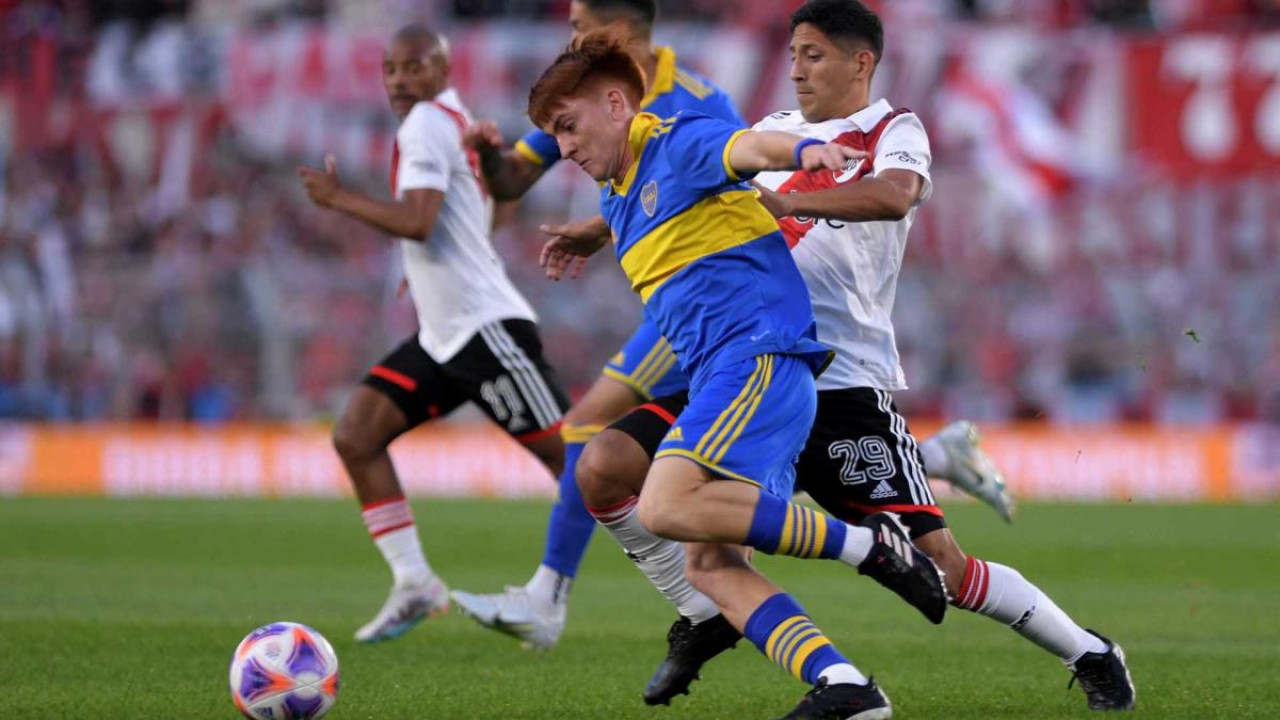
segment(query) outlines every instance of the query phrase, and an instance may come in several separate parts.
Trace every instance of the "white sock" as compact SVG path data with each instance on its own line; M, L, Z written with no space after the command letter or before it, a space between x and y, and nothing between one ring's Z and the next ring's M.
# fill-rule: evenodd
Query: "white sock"
M533 576L524 586L531 597L551 605L562 605L567 604L567 600L573 579L545 565L539 565Z
M868 683L868 679L854 666L848 663L838 663L827 667L819 673L819 679L826 678L828 685L845 684L851 684L864 685Z
M976 612L1007 624L1022 636L1057 656L1065 663L1071 663L1087 652L1105 652L1107 648L1103 642L1080 627L1046 595L1012 568L970 557L956 606Z
M393 572L394 581L397 586L410 585L425 585L432 575L432 571L423 553L415 526L411 525L400 529L385 533L375 539L375 543Z
M931 478L945 479L949 478L951 470L948 455L939 437L935 435L921 442L918 446L923 459L926 475Z
M862 526L847 525L844 545L840 553L839 559L849 565L856 567L865 560L874 545L874 534L870 529Z
M395 585L424 585L433 575L423 553L412 514L404 497L387 500L363 505L362 517L370 534L392 571Z
M711 599L696 589L687 579L684 572L685 558L683 544L657 537L644 528L636 513L637 499L633 497L621 505L591 513L597 520L619 543L626 553L660 593L676 606L680 614L696 624L719 615L721 611Z

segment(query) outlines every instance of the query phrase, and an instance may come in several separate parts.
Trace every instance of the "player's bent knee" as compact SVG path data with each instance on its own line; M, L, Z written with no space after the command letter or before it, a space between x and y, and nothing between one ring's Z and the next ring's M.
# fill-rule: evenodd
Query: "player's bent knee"
M618 503L635 494L642 488L649 464L647 456L637 442L625 433L615 430L606 430L591 440L583 450L575 467L575 475L579 488L589 507L604 507Z
M345 463L356 463L367 460L382 451L387 446L374 440L369 432L359 427L357 423L350 421L344 416L335 427L332 436L332 442L336 452Z
M351 465L369 461L384 452L391 442L408 428L408 423L400 409L388 398L374 390L361 386L336 423L332 437L333 446L344 463Z

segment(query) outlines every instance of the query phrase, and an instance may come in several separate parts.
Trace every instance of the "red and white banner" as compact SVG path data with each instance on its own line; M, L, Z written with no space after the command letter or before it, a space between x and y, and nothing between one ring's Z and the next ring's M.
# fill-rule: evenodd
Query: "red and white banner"
M330 444L328 429L316 426L238 425L217 427L134 425L44 426L11 425L0 428L0 494L213 497L342 496L350 493L346 476ZM1280 498L1280 427L1248 425L1178 429L1149 426L1125 426L1065 429L1040 425L984 426L984 446L1006 473L1010 490L1022 499L1131 502L1272 501ZM490 425L447 424L414 431L395 442L391 451L406 490L414 497L545 497L554 494L554 479L528 452ZM936 428L920 422L915 429L924 438Z
M1280 171L1280 33L1238 35L1193 33L1134 41L1129 46L1129 108L1128 121L1131 149L1146 161L1172 171L1176 176L1186 178Z

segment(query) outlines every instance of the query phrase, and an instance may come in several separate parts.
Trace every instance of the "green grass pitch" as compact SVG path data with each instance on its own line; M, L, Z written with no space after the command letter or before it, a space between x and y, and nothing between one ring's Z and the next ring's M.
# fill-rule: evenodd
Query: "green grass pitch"
M413 718L427 720L573 718L739 719L779 717L807 688L770 665L746 642L709 665L692 693L669 708L646 708L639 692L664 650L665 630L675 615L605 535L598 534L574 591L568 628L557 650L539 656L455 613L424 624L401 640L378 646L357 646L350 636L382 603L389 578L350 501L234 501L0 499L0 718L237 718L227 691L228 657L244 633L271 620L307 622L327 635L340 655L343 683L335 720ZM950 521L968 552L1017 567L1085 625L1111 635L1125 645L1138 689L1139 716L1150 718L1280 718L1280 525L1275 507L1027 506L1011 528L981 507L967 504L949 508ZM1089 716L1081 690L1067 691L1068 672L1054 659L988 619L956 611L937 629L880 588L837 563L764 557L762 568L796 595L842 650L886 689L900 718L1072 718ZM491 592L526 578L539 560L547 503L445 501L414 504L429 559L453 587Z

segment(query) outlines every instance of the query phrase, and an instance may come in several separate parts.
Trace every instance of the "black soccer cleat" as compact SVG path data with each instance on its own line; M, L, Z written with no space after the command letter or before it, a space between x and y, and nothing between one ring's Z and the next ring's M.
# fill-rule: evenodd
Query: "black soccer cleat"
M873 531L874 545L869 554L857 567L859 573L870 577L902 597L906 602L919 610L934 624L942 623L948 604L948 598L942 572L930 558L911 543L907 533L896 516L882 512L869 515L859 524Z
M864 685L844 684L828 685L825 678L821 678L792 711L780 720L879 720L892 717L892 712L888 698L876 685L873 678Z
M644 690L643 697L647 705L668 705L675 696L689 693L690 684L698 678L701 667L708 661L725 651L734 647L743 636L721 614L695 625L687 617L680 617L671 627L668 633L668 654L649 681Z
M1086 653L1069 666L1073 674L1068 689L1078 680L1088 699L1090 710L1132 710L1135 705L1135 688L1126 664L1124 652L1120 646L1092 630L1086 630L1107 645L1108 651L1101 653Z

